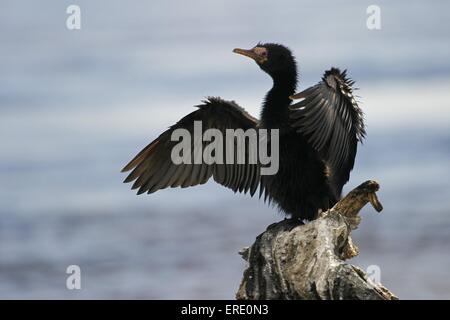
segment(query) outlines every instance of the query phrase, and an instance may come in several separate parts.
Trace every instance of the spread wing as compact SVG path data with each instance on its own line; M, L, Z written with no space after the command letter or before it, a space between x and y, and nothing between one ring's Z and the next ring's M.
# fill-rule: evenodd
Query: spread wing
M214 163L208 164L203 161L202 156L204 149L211 142L204 142L201 135L197 138L194 134L194 121L201 121L203 134L207 129L218 129L222 135L224 148L226 147L225 138L227 129L241 129L245 130L257 127L257 120L249 115L245 110L233 102L225 101L219 98L209 98L193 112L183 118L147 146L132 160L124 167L123 172L133 170L123 182L127 183L135 180L132 189L138 189L138 194L151 193L169 187L188 187L206 183L211 177L220 184L231 189L235 192L249 192L253 196L260 182L260 171L257 163L249 161L249 152L250 144L249 139L239 146L234 139L234 161L232 165L226 159L225 148L223 153L223 163ZM171 160L172 148L180 142L171 140L172 133L177 129L186 129L191 138L190 145L190 163L185 162L176 164ZM245 161L238 162L238 147L245 148ZM219 155L213 151L211 155ZM194 161L195 157L201 161ZM184 156L183 152L179 153Z
M353 81L347 78L346 71L342 72L338 69L334 68L325 72L321 82L292 97L304 99L290 106L290 117L292 121L291 125L299 132L306 136L310 144L316 149L326 162L330 169L330 179L335 188L335 192L339 197L343 186L349 179L350 172L353 168L356 154L358 141L362 141L365 136L364 120L362 111L358 106L353 94Z

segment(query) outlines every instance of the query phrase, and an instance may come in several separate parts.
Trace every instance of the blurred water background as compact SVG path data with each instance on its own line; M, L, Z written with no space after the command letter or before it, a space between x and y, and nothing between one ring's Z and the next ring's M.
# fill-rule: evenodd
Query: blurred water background
M254 115L258 115L262 97L271 85L270 79L248 60L230 53L234 47L251 47L259 41L275 41L288 45L295 53L301 68L301 88L314 84L329 66L347 68L357 83L367 121L368 138L358 154L356 165L346 191L367 179L377 179L381 185L379 196L386 209L378 215L369 206L362 211L363 223L353 235L362 252L353 262L363 268L377 264L381 270L381 281L402 298L450 298L450 174L449 170L450 150L450 1L375 1L381 8L382 30L371 31L366 28L366 7L374 2L362 0L336 2L310 1L117 1L105 0L39 1L5 0L0 5L0 298L177 298L234 298L245 264L237 253L240 248L251 244L267 225L284 217L255 199L233 193L213 183L187 190L165 190L154 195L137 197L122 181L124 177L119 171L128 160L160 132L186 114L205 96L216 95L235 100ZM66 266L78 264L82 271L82 290L66 290ZM66 9L71 3L81 6L82 30L66 30Z

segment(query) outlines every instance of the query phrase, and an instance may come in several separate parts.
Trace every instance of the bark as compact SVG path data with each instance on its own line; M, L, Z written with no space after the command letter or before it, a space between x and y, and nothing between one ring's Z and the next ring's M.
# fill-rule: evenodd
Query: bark
M259 235L253 245L249 248L244 248L240 253L248 263L239 289L236 295L236 299L379 299L390 300L398 298L382 285L371 281L365 272L357 267L344 261L358 255L358 248L354 245L350 236L352 230L357 228L361 220L358 213L369 201L378 212L382 210L382 206L376 195L380 185L374 181L367 181L352 191L331 209L321 214L318 219L305 224L300 221L289 219L270 225L265 232Z

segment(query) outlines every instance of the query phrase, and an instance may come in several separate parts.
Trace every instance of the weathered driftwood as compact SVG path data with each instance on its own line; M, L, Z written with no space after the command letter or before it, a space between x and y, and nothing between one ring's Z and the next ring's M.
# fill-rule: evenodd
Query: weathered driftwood
M236 299L397 299L392 293L380 284L373 283L363 271L355 266L345 263L345 260L358 255L358 249L353 243L350 236L351 231L357 228L361 220L358 213L369 201L377 211L381 211L382 207L376 196L379 186L375 181L366 181L351 192L331 209L321 214L319 218L306 224L288 219L269 226L266 231L257 237L255 243L249 248L244 248L240 253L248 263L248 267L245 271L240 287L236 295Z

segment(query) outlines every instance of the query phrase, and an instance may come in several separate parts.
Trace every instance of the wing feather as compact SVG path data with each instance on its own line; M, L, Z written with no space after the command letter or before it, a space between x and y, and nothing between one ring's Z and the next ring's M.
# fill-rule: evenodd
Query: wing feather
M340 195L343 185L348 181L350 172L353 168L357 149L357 144L365 138L365 131L363 114L353 95L353 81L347 77L346 71L341 72L339 69L333 68L325 72L321 82L295 95L295 97L304 99L290 106L291 126L306 137L308 141L320 154L331 170L330 178L335 188L336 194Z
M197 164L174 164L171 159L171 150L178 143L170 140L173 131L179 128L187 129L193 136L194 121L201 121L204 131L211 128L220 130L225 138L226 129L244 129L257 128L259 122L235 103L216 98L209 98L193 112L183 118L143 149L123 168L123 172L132 170L124 182L134 182L131 189L138 189L138 195L145 192L150 193L169 187L188 187L206 183L212 177L217 182L235 191L254 194L260 183L259 164L250 164L246 161L245 164L221 164L215 163L209 165L205 163ZM198 157L202 157L204 148L207 144L201 138L191 142L191 161ZM249 143L245 142L245 149L246 160L249 160ZM235 142L235 161L236 159L236 140Z

